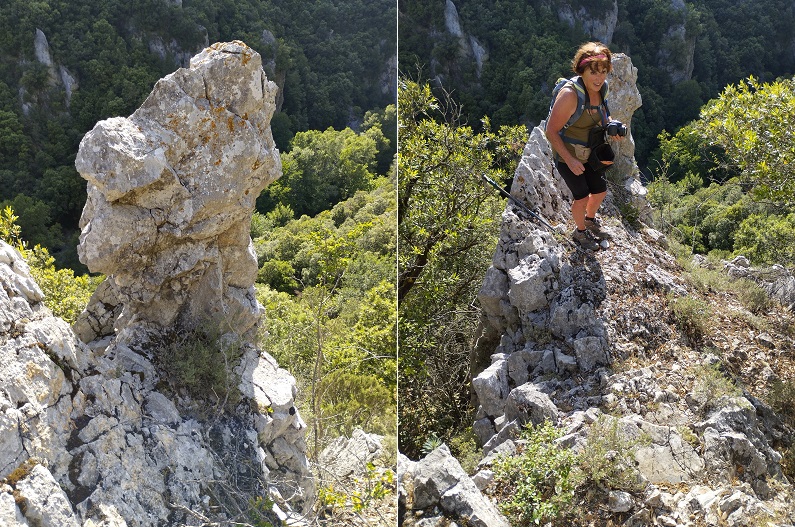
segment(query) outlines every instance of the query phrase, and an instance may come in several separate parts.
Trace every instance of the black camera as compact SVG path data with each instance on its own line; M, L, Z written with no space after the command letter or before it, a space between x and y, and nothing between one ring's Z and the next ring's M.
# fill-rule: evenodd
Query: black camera
M613 120L608 123L606 127L606 131L609 136L622 136L622 137L627 135L627 129L626 125L621 122L616 120Z

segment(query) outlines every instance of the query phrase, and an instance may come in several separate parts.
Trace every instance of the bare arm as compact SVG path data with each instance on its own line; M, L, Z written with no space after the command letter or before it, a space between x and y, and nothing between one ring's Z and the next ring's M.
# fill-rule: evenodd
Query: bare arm
M551 145L555 151L575 175L579 175L583 173L585 169L582 163L568 151L560 135L560 132L570 117L574 114L577 107L578 101L577 95L573 89L569 87L564 87L559 93L555 101L548 121L546 127L546 135Z

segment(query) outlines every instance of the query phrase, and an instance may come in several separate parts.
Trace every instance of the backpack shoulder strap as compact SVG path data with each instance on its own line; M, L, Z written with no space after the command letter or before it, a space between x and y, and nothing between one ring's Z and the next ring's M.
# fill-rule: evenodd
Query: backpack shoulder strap
M549 109L548 120L555 102L560 91L563 87L568 86L573 88L577 96L578 102L574 113L563 127L561 133L578 120L584 110L586 102L586 92L584 84L580 76L576 76L571 78L559 78L557 81L552 93L552 97Z

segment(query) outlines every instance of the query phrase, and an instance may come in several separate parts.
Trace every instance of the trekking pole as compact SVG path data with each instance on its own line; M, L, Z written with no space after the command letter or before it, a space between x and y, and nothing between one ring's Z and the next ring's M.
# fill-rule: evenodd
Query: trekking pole
M526 204L520 201L506 191L496 182L485 174L482 175L483 180L499 191L502 196L507 198L520 207L525 212L540 222L551 231L556 232L555 228L539 215L528 207Z
M562 240L578 251L587 254L584 249L571 240L566 237L559 232L541 216L530 208L524 203L516 198L506 191L497 183L485 174L482 174L482 179L490 185L499 191L502 196L507 198L529 215L538 221L550 231L552 235L560 240Z

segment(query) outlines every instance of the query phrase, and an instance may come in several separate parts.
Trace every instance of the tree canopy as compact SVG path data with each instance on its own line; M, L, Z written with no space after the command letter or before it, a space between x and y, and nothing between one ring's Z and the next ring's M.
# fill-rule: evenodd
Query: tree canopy
M513 169L528 135L524 127L502 127L495 133L485 121L483 132L478 132L461 122L460 108L448 97L436 98L428 85L401 78L399 86L399 133L398 236L399 242L398 277L400 360L400 381L399 438L401 451L410 456L417 456L424 440L431 436L450 439L459 434L468 414L469 355L478 322L478 310L473 305L481 279L489 265L497 237L499 214L504 204L494 191L483 185L481 175L486 174L497 180L504 180Z

